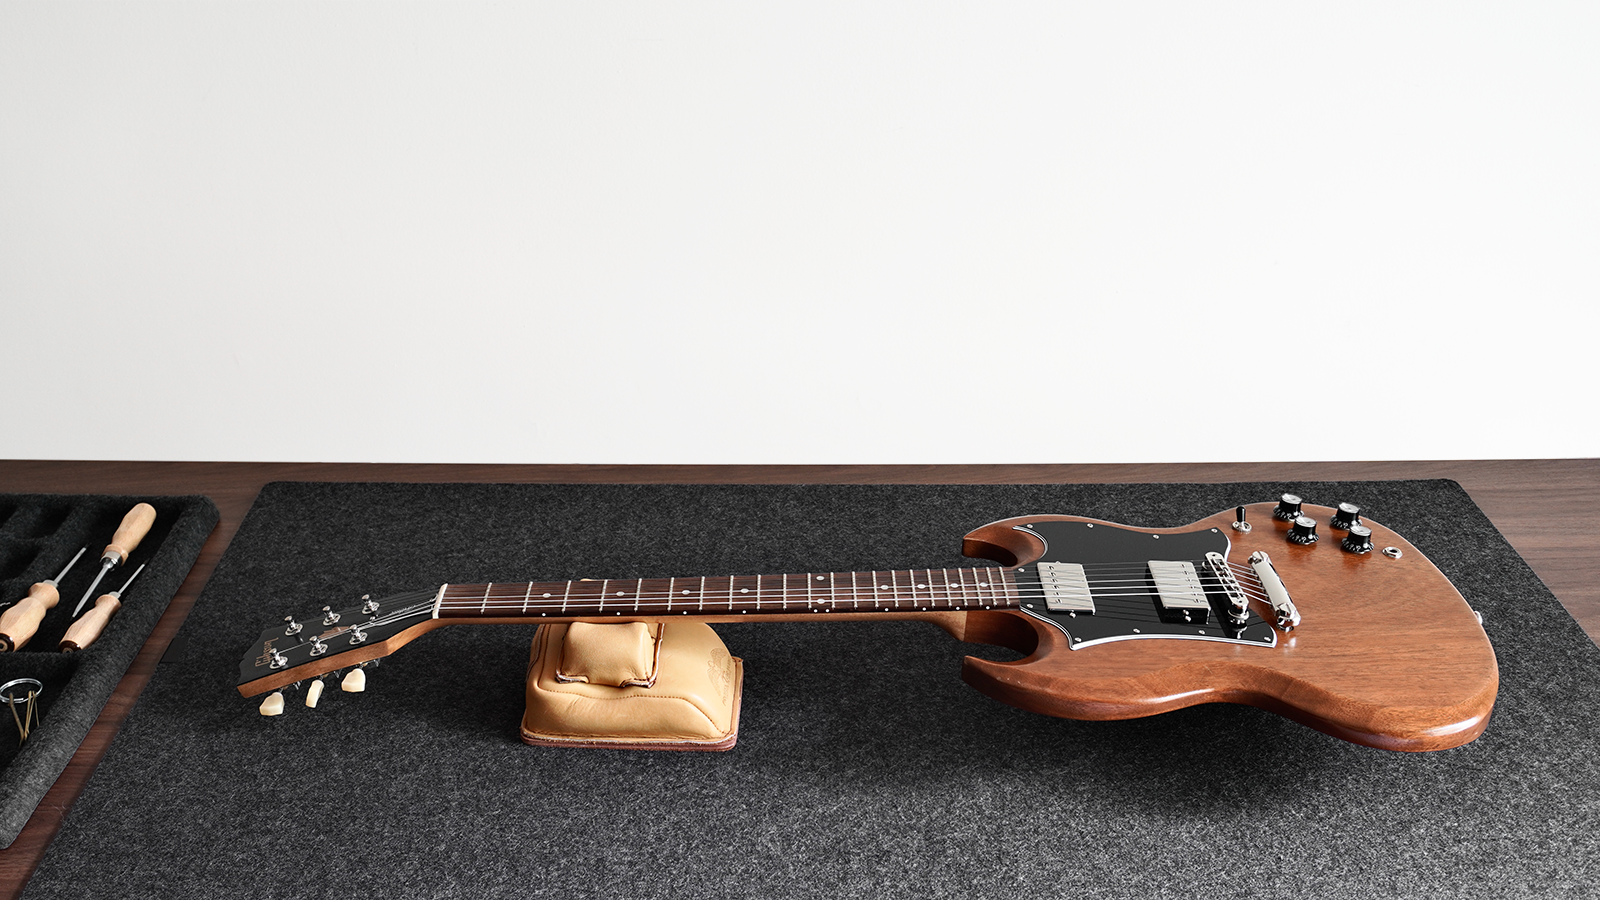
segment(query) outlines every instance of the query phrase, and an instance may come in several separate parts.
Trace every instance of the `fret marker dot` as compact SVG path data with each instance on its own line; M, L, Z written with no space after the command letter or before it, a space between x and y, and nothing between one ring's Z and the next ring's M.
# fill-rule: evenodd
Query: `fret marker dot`
M919 589L923 589L926 588L926 584L918 584L915 586Z
M691 591L686 589L681 592L684 595L688 595L692 592Z
M549 593L544 593L542 596L545 598L550 598L552 595Z
M821 581L825 580L824 576L818 575L820 576L816 576L816 580Z
M622 596L626 594L626 592L624 591L620 591L616 592L617 596Z
M747 588L741 588L739 593L749 593L749 589Z

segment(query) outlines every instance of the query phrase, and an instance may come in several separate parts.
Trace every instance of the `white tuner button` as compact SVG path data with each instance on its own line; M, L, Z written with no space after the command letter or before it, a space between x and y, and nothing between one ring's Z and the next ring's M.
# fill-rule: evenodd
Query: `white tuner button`
M305 700L305 705L310 708L315 708L324 690L324 682L319 678L313 680L307 692Z
M341 680L341 689L346 692L356 693L366 691L366 678L363 668L354 668Z
M283 693L276 691L267 696L260 706L259 711L262 716L274 716L281 715L284 711L285 703Z

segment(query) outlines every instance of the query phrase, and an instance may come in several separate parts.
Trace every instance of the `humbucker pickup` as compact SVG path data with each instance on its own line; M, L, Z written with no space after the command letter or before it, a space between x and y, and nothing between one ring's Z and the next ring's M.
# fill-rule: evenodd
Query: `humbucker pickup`
M1069 612L1094 614L1095 607L1083 564L1066 562L1040 562L1037 567L1047 608L1053 612Z

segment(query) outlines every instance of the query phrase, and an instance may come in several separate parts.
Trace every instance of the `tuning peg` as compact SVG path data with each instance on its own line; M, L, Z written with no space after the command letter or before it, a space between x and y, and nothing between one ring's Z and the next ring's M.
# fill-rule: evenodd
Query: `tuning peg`
M305 701L305 705L310 708L315 708L324 690L325 685L322 679L318 678L313 680L307 691Z
M325 606L321 609L326 613L321 623L326 626L336 624L340 619L340 615L332 610L331 606Z
M361 613L369 615L378 611L379 607L379 602L371 599L369 594L362 596L363 604L361 608Z
M301 623L296 622L293 616L285 616L285 620L288 624L285 630L285 636L291 636L300 632L303 627Z
M278 716L284 712L285 704L283 693L279 691L275 691L266 697L260 706L259 711L262 716Z
M341 689L346 692L364 692L366 688L366 677L364 671L360 666L351 670L341 681Z

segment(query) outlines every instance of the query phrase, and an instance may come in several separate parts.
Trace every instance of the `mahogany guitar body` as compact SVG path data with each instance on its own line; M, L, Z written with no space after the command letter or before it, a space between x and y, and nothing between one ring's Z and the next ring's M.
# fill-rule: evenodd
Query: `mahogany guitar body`
M1226 702L1258 706L1356 744L1415 752L1469 743L1485 729L1497 693L1498 671L1494 652L1478 619L1457 590L1425 556L1393 531L1368 520L1373 551L1359 554L1343 551L1336 531L1307 546L1289 542L1290 523L1272 518L1273 503L1247 506L1250 532L1235 531L1231 511L1180 528L1139 529L1072 516L1026 516L989 524L965 535L963 553L1009 565L1078 561L1072 541L1040 539L1051 523L1083 523L1150 540L1145 559L1159 559L1157 536L1205 534L1232 544L1226 558L1235 567L1257 550L1267 553L1302 616L1298 628L1273 635L1273 644L1161 638L1111 640L1074 648L1082 639L1043 617L1008 611L968 612L961 639L1009 647L1027 657L1010 663L967 657L962 678L986 695L1022 709L1071 719L1104 720L1143 717L1203 703ZM1334 509L1308 506L1304 510L1326 530ZM1252 610L1270 618L1273 610L1251 598Z

